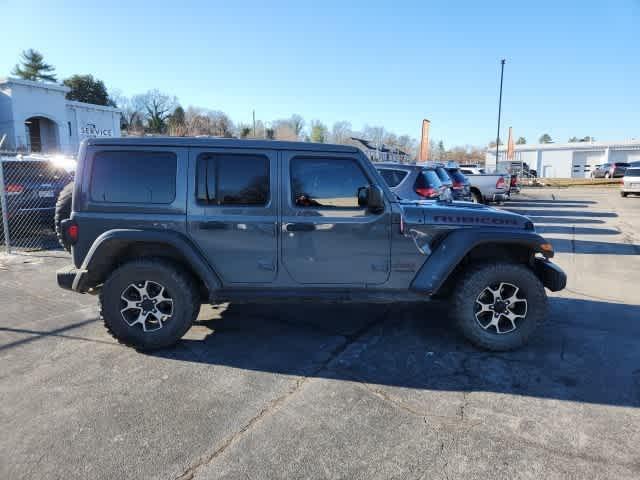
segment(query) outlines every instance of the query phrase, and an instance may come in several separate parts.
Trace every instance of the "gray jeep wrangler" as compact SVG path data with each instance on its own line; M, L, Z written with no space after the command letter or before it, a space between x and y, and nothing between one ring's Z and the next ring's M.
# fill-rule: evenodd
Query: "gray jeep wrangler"
M436 298L449 300L451 319L472 343L491 350L506 350L522 346L545 316L547 305L545 287L554 292L565 287L566 275L548 259L553 256L553 247L534 231L534 226L526 217L480 205L463 202L401 201L391 191L361 150L347 146L289 142L191 138L128 138L124 139L90 139L81 145L70 218L61 223L62 236L72 247L73 265L56 272L59 286L78 292L99 294L102 316L108 330L119 341L145 351L170 346L183 336L197 316L201 302L323 301L328 302L422 302Z

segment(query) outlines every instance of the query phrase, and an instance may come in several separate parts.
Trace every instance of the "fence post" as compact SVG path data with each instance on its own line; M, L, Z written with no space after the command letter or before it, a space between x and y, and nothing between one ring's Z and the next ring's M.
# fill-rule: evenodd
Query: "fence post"
M7 254L11 254L11 246L9 230L8 213L8 207L6 199L6 187L5 189L4 175L3 160L0 156L0 202L2 219L4 238L5 245Z

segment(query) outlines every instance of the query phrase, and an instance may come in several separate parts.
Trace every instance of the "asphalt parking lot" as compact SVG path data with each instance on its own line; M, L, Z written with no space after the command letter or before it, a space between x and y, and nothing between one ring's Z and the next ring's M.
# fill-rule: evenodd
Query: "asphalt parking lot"
M97 317L96 298L66 293L57 287L53 271L69 261L65 254L57 252L0 257L0 415L3 427L0 439L0 479L55 478L261 479L266 478L640 478L640 198L621 199L616 189L530 189L503 207L528 214L556 247L557 261L569 275L568 289L552 296L550 317L527 348L499 355L471 348L449 325L444 306L228 306L203 308L198 322L177 348L148 356L119 345L106 332Z

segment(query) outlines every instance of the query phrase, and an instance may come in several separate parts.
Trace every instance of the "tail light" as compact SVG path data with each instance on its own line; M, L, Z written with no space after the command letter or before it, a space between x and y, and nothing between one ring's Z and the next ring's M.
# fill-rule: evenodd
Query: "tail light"
M502 189L506 188L506 184L504 178L505 177L500 176L497 181L496 184L496 189Z
M460 190L464 188L464 184L463 183L458 181L454 181L452 185L452 189L456 190Z
M75 224L71 224L73 225L70 225L67 231L67 233L68 237L71 242L72 243L76 243L78 239L79 230L77 225Z
M74 220L70 219L65 219L61 224L61 228L66 239L70 244L74 245L78 241L79 235L79 228L77 224Z
M419 188L415 188L415 192L419 195L425 198L433 198L438 196L439 194L437 190L431 187L424 188L418 187Z
M8 184L6 188L7 195L17 195L23 193L24 189L23 185L17 184Z
M510 180L510 186L512 187L516 187L517 185L517 178L516 176L512 176Z

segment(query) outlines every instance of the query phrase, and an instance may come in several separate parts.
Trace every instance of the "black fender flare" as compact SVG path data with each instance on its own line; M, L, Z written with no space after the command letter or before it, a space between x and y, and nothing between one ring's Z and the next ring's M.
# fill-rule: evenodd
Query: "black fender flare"
M211 296L214 292L222 287L222 283L218 275L190 239L178 232L161 230L114 229L105 232L96 238L84 259L82 265L79 270L83 275L77 275L73 285L73 290L84 291L102 282L104 276L112 267L121 251L129 245L141 242L168 245L176 249L187 263L189 268L202 280Z
M436 294L458 265L471 250L483 244L495 244L524 246L536 253L541 253L547 257L551 257L554 253L547 251L543 251L540 246L548 242L541 236L533 232L517 231L509 231L494 229L465 228L456 230L447 235L434 249L431 254L421 267L412 282L410 288L415 291L432 295Z

